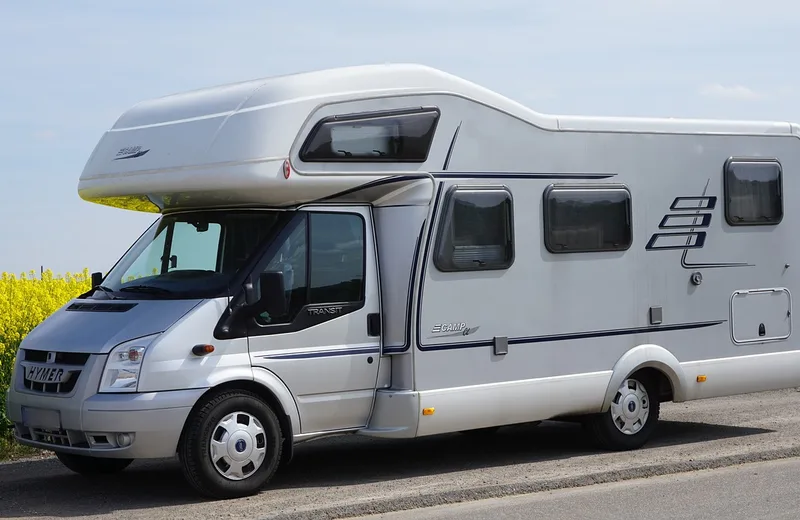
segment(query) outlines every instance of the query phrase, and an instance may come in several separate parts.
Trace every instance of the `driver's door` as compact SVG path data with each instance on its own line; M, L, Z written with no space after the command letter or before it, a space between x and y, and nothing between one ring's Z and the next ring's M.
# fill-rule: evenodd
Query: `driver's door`
M277 317L263 312L248 328L249 348L253 365L271 370L286 384L296 400L300 413L302 433L354 428L366 426L372 409L380 359L379 313L380 309L378 275L370 207L321 207L303 210L303 218L294 220L282 235L280 247L274 249L262 271L281 271L287 298L287 310Z

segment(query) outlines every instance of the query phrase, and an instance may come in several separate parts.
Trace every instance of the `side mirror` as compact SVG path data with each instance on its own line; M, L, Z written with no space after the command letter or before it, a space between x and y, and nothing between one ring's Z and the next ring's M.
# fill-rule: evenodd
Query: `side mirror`
M101 272L93 272L91 275L91 283L92 287L96 287L100 285L101 284L103 280L103 276Z
M246 282L244 286L244 296L247 313L253 315L260 314L265 311L271 315L279 316L285 313L287 309L283 272L264 272L259 274L260 296L250 281Z

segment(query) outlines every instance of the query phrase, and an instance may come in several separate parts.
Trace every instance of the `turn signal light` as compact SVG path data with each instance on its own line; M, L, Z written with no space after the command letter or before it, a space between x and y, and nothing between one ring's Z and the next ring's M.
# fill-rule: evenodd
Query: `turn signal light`
M429 408L424 408L422 412L424 416L429 416L434 414L435 410L435 408L431 407Z
M701 383L706 382L707 378L706 375L698 375L696 379L698 383Z
M214 352L214 346L206 344L201 344L199 345L195 345L192 349L192 353L197 356L203 356Z

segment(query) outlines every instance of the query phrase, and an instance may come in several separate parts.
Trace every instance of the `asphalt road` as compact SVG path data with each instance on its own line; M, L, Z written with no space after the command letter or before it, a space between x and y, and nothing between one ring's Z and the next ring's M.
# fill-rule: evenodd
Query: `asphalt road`
M794 458L789 460L746 464L733 467L637 480L478 501L363 517L359 520L510 520L528 520L532 518L546 518L550 520L617 520L621 518L635 518L645 520L720 520L762 520L795 519L800 517L800 496L796 493L800 482L800 459Z
M487 443L457 434L404 441L377 440L352 437L317 441L299 446L293 464L257 497L223 502L200 501L184 482L175 460L136 463L122 474L94 481L71 474L54 459L0 464L0 518L188 518L194 520L223 517L247 519L315 519L341 518L481 499L605 483L789 457L800 455L800 391L789 390L680 404L665 403L657 436L642 450L620 453L599 452L591 447L576 424L543 423L537 428L520 427L503 429Z

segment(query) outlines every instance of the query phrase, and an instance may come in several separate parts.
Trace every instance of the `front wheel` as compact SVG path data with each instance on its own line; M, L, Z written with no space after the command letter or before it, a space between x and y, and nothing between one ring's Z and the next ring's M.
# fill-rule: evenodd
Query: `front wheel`
M255 494L273 477L280 463L283 440L280 425L276 415L270 407L255 394L244 391L226 391L210 398L189 417L186 427L186 434L179 451L184 475L189 483L201 494L208 497L221 499L236 498Z
M63 465L73 472L86 476L94 476L111 474L120 472L127 468L133 461L130 459L106 458L93 457L66 453L56 452L56 456Z
M624 380L620 385L612 400L610 408L607 412L590 417L585 424L597 444L604 449L617 451L637 449L643 446L649 439L659 419L660 406L654 382L648 378L631 377Z

